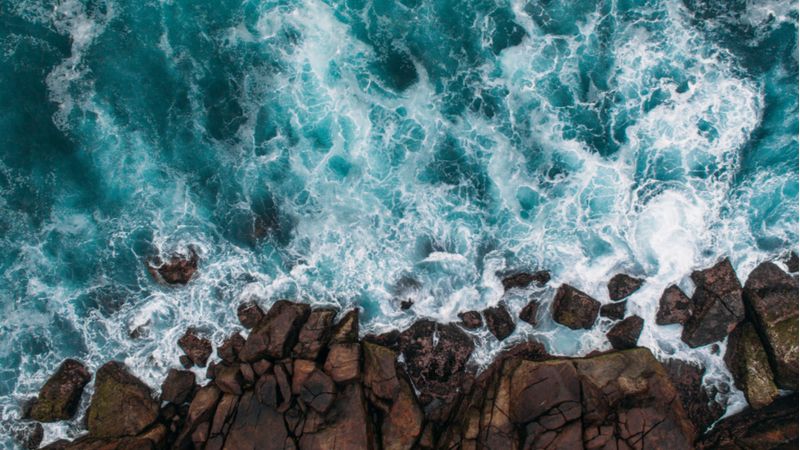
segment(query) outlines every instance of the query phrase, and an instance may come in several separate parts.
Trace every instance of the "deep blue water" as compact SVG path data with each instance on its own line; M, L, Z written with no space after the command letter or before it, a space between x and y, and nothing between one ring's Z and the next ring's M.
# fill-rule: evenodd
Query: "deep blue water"
M266 306L280 297L320 304L359 305L366 331L405 326L419 315L453 321L458 312L496 303L503 295L497 272L543 268L553 271L553 285L567 281L608 302L604 283L619 270L647 278L647 284L628 304L647 321L641 342L661 357L673 355L705 362L711 384L728 380L721 358L706 348L690 350L679 341L680 328L654 325L655 305L665 285L677 282L691 293L690 271L729 255L742 278L761 260L780 257L798 245L798 14L794 1L736 1L363 0L0 0L0 406L3 420L16 418L21 400L32 395L64 357L77 357L95 368L111 358L123 359L153 386L177 360L176 340L188 325L197 326L219 339L234 329L236 303L254 297ZM605 346L606 321L585 334L555 326L546 313L538 329L521 322L512 340L535 335L557 353L579 354ZM148 256L184 251L193 244L202 256L198 275L185 289L157 286L143 267ZM552 288L512 294L505 299L515 314L533 293L548 303ZM485 362L499 345L483 331L476 362ZM47 426L47 440L77 431L76 422ZM400 311L398 297L410 285L416 303L411 311Z

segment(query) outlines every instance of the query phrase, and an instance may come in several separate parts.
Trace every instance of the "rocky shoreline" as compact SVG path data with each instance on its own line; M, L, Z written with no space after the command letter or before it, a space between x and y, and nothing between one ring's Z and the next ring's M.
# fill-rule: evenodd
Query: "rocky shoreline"
M237 332L216 346L193 328L179 340L183 369L170 369L158 397L120 362L105 363L94 375L94 391L84 420L88 432L77 440L52 442L47 449L520 449L625 449L798 448L798 298L797 255L785 263L794 275L767 261L748 275L743 287L728 260L691 275L696 288L690 299L676 286L668 287L660 299L657 324L683 324L682 340L694 348L728 339L725 361L750 406L743 411L719 421L725 410L702 385L704 369L678 360L657 361L648 349L636 346L644 320L625 314L625 299L644 282L621 273L608 282L612 304L604 305L573 286L560 285L548 312L533 301L521 310L519 319L534 324L542 314L551 314L555 321L572 329L591 328L600 315L617 321L606 336L614 349L574 359L549 355L543 345L534 341L513 345L479 374L468 364L475 344L466 330L486 326L499 341L512 333L516 323L503 303L480 312L467 310L459 315L461 323L442 324L421 319L405 330L361 337L357 310L343 312L280 300L264 311L255 303L240 304L237 312L247 337ZM23 447L38 448L42 438L41 422L65 420L76 416L83 391L93 377L81 362L66 359L27 408L16 437ZM174 257L147 267L158 281L178 285L188 283L199 264L194 252L187 258ZM546 272L512 274L502 281L507 290L551 281ZM198 380L191 366L207 367L206 380Z

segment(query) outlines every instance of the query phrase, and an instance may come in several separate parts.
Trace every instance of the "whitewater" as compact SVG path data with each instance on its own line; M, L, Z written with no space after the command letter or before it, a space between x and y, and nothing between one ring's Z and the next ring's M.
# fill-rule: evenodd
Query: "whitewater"
M236 305L250 299L267 306L283 298L361 310L362 334L404 328L422 316L449 323L461 312L506 302L513 316L534 297L544 304L537 327L519 321L513 336L500 343L486 329L472 332L479 343L472 362L483 366L503 347L531 337L544 343L553 354L574 356L611 348L604 335L613 323L602 317L592 330L574 331L554 323L547 311L556 287L566 282L608 304L607 280L620 271L647 280L628 300L628 312L646 319L639 343L659 357L702 362L708 368L705 380L732 413L745 404L722 360L726 343L692 349L680 340L681 327L654 324L659 297L673 283L692 295L690 273L729 256L741 280L761 261L778 261L798 245L798 10L792 1L609 0L598 2L463 0L0 0L0 393L0 419L11 422L65 357L80 359L93 371L110 359L122 360L154 388L178 359L177 340L190 325L208 334L216 344L238 327ZM156 255L187 254L192 247L200 257L199 271L186 287L157 285L147 272L144 261ZM520 270L550 270L553 280L546 286L503 292L502 276ZM45 443L80 431L80 414L73 421L45 425ZM407 297L415 302L408 311L399 307Z

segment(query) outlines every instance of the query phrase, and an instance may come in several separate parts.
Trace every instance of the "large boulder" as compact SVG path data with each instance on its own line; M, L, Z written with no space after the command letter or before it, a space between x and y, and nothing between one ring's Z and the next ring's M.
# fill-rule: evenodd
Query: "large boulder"
M305 420L298 443L300 449L315 450L372 450L375 446L375 437L370 418L363 389L360 383L349 383L338 393L335 402L327 413L323 415L313 414Z
M617 301L626 298L639 289L643 284L645 280L632 277L626 274L617 274L611 278L607 286L609 294L609 298L614 301Z
M95 382L95 390L87 414L87 423L90 436L97 438L109 438L129 436L134 436L142 432L154 422L158 415L159 405L152 397L150 389L140 380L128 372L126 366L120 362L112 361L102 366L97 372Z
M76 414L84 387L91 380L91 375L81 362L71 359L67 359L62 363L54 374L49 378L40 391L33 403L29 414L32 419L42 422L51 422L70 419Z
M283 414L277 411L274 401L263 401L268 398L275 398L275 385L270 383L272 396L259 396L257 391L246 391L239 400L239 404L224 444L226 449L250 449L281 450L295 448L294 442L287 429Z
M728 344L724 360L734 378L736 387L743 391L751 407L759 409L768 405L779 395L778 390L773 381L773 374L768 362L767 355L753 325L747 320L738 325L728 338Z
M714 399L715 392L710 392L703 386L703 378L705 374L705 369L691 363L677 359L669 359L663 364L669 378L676 389L683 407L689 419L695 426L698 432L702 433L724 414L725 408Z
M777 400L767 407L758 410L750 408L719 421L712 430L698 441L696 446L698 450L714 450L719 449L742 450L793 449L799 448L798 435L798 397L796 393Z
M730 262L727 258L708 269L693 272L691 277L697 287L692 298L693 311L692 316L686 321L681 338L686 343L691 347L698 347L710 344L721 340L728 335L745 316L741 285Z
M161 387L161 400L173 403L179 405L189 400L196 386L194 373L190 371L171 369L168 373Z
M620 320L624 318L627 304L627 300L623 300L606 304L601 306L599 313L600 316L608 318L614 320Z
M766 262L759 265L750 275L745 285L744 297L756 328L764 344L770 362L773 368L776 383L781 389L798 390L798 282L796 278L786 273L773 263Z
M360 375L360 366L361 346L357 343L340 343L331 345L324 366L325 371L336 383L344 383L350 381L357 380Z
M250 329L254 328L264 317L264 312L255 301L248 301L239 305L237 309L237 316L240 322L245 328Z
M786 260L785 263L789 272L792 273L798 273L798 254L794 251L792 251L789 256Z
M188 255L175 254L171 255L167 260L163 260L159 257L153 258L147 262L147 270L156 281L172 285L184 285L188 283L198 268L199 257L193 248L188 248Z
M239 358L246 362L253 362L263 358L280 359L285 358L296 344L299 332L310 313L309 305L280 300L273 305L263 319L251 332L247 338L245 344L239 353Z
M296 357L311 360L315 360L319 356L320 352L328 343L332 329L333 322L337 312L334 308L320 308L311 311L307 320L300 330L297 342L293 350Z
M202 336L193 328L189 328L182 337L178 341L179 346L193 363L200 367L205 367L213 349L210 341Z
M627 318L614 325L606 335L613 348L619 350L631 349L636 347L644 324L643 318L635 315Z
M552 306L552 314L555 321L572 329L590 329L593 325L598 315L600 307L600 303L589 295L569 285L564 284L559 287L554 298Z
M340 320L333 329L330 340L331 343L354 343L358 341L359 331L359 310L356 308L346 313Z
M516 326L504 302L500 302L497 306L487 308L482 312L486 320L487 326L490 331L497 339L501 341L508 337L514 330Z
M520 310L519 317L523 321L528 323L533 326L537 326L538 322L539 301L535 299L531 299L529 303Z
M679 287L675 285L670 285L663 293L659 301L659 306L656 317L656 322L658 325L681 324L685 324L692 314L692 306L691 301Z

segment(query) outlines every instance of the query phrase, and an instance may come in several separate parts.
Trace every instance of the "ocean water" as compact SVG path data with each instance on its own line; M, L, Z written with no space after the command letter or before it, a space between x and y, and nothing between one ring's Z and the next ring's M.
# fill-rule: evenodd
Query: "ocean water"
M605 282L618 271L647 279L627 308L647 321L640 341L661 358L678 357L707 365L709 386L730 383L722 358L708 347L690 349L680 341L680 326L655 326L656 305L664 287L676 282L691 295L690 272L729 255L742 280L760 261L779 258L798 245L798 13L795 1L616 0L563 2L535 0L0 0L0 417L10 422L64 357L79 358L93 370L109 359L121 359L154 388L178 359L177 339L189 325L201 328L217 342L236 328L236 304L254 298L266 307L279 297L361 309L364 333L403 327L422 316L451 322L459 312L494 305L503 297L515 315L532 295L548 305L557 284L568 282L608 303ZM559 355L579 355L610 347L603 336L611 324L603 319L591 332L572 331L554 324L545 311L537 328L522 322L503 345L481 330L474 362L484 365L501 346L533 336ZM196 278L180 289L155 284L143 263L152 255L186 251L192 245L202 258ZM555 278L548 287L504 294L498 273L548 268ZM46 426L46 442L80 432L80 419ZM718 397L734 411L743 406L742 394L734 389ZM409 312L399 309L400 297L416 301Z

